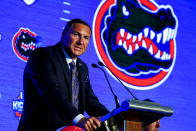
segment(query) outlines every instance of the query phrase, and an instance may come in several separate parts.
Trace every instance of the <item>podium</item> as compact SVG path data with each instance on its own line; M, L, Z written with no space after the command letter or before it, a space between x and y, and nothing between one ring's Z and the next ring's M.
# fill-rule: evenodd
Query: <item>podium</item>
M173 109L169 107L165 106L162 106L158 103L150 102L146 101L132 100L127 100L123 102L120 107L116 109L111 112L100 118L101 123L102 121L102 126L100 130L101 131L143 131L143 128L148 125L160 119L165 116L171 116L173 113Z

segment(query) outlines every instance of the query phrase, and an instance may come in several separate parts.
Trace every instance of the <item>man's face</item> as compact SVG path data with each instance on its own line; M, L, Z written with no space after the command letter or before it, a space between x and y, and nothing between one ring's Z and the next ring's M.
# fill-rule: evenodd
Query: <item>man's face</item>
M154 122L144 128L144 131L159 131L160 125L160 120L158 120Z
M69 54L71 58L76 58L76 57L81 55L86 51L89 41L91 33L91 32L90 28L86 25L79 23L73 23L69 30L68 31L65 35L63 39L64 39L63 43L65 48L68 52L68 54Z

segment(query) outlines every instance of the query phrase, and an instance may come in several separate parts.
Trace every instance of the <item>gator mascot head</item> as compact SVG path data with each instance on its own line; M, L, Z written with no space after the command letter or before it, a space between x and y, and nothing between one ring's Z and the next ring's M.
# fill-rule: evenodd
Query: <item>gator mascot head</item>
M101 40L103 44L103 47L109 59L115 68L128 75L135 78L147 79L157 75L160 71L168 71L173 64L175 55L174 42L174 38L176 34L177 20L170 6L160 6L155 11L151 10L139 2L144 1L151 2L148 0L115 0L115 4L114 4L107 10L102 19L101 26Z
M14 50L18 57L25 61L27 61L28 58L34 49L38 47L38 40L35 33L31 32L29 29L25 29L21 28L15 35L13 39L13 46Z
M128 72L132 74L142 73L151 71L155 71L160 69L167 69L171 66L172 62L172 57L170 45L170 41L174 35L173 35L176 23L174 18L172 15L170 8L166 9L163 8L155 13L148 12L140 7L140 5L137 0L118 0L116 6L112 7L111 12L111 16L107 18L107 29L103 31L103 35L104 41L108 44L107 47L108 51L112 59L115 64Z

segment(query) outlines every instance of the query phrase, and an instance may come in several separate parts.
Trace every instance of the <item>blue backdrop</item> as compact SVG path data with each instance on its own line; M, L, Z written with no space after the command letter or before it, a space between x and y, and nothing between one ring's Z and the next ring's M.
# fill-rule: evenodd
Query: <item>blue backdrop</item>
M23 71L28 54L21 54L17 46L17 42L23 38L30 36L29 41L21 41L29 44L20 47L27 50L56 44L60 39L62 30L67 21L73 18L80 18L87 21L94 29L96 25L93 26L93 21L95 21L95 15L101 4L107 1L91 0L57 0L59 1L51 0L1 0L0 5L0 75L0 131L15 131L17 128L23 105ZM168 77L165 81L151 89L143 90L134 89L130 87L130 90L141 100L149 98L163 105L171 107L174 109L174 114L170 117L166 117L161 120L161 131L186 131L184 130L194 131L196 126L196 114L195 110L196 106L195 88L196 84L195 79L196 81L196 55L194 52L196 49L196 43L194 39L196 35L195 31L196 27L196 0L182 0L178 1L168 0L156 0L157 5L170 5L173 9L178 21L178 26L175 40L176 44L176 58L173 69ZM88 64L89 68L91 83L95 93L103 104L110 110L115 109L115 102L102 72L91 67L91 64L100 60L95 47L95 41L92 36L86 53L80 57ZM126 99L132 99L129 93L108 73L109 80L121 103ZM22 32L29 35L25 35L20 38ZM140 0L144 2L148 0Z

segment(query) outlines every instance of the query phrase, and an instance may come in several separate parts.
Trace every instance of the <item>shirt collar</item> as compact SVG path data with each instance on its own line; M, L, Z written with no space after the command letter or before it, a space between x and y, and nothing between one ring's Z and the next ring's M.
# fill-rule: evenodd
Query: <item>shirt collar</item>
M72 60L72 59L65 50L61 45L61 47L65 56L66 60L69 66L69 62L70 64L73 60L74 61L75 65L76 64L77 58L76 59Z

